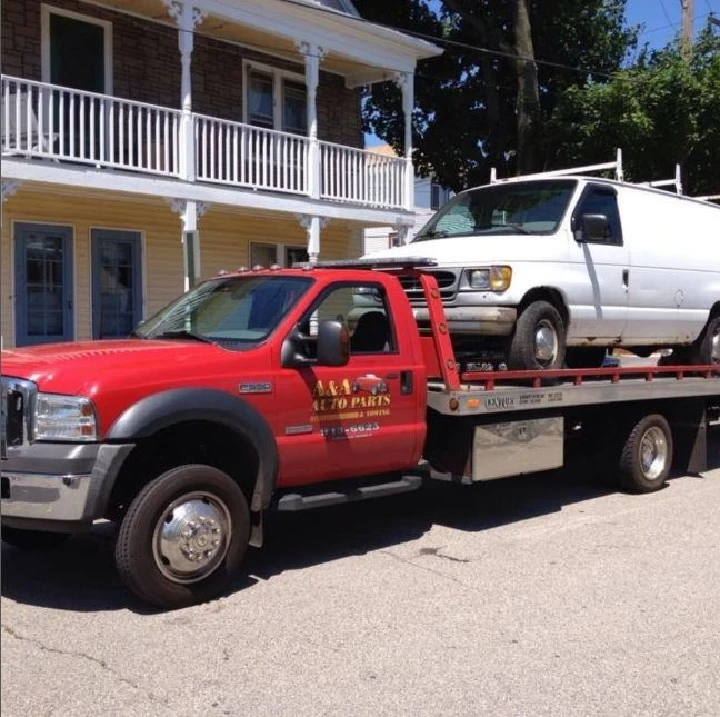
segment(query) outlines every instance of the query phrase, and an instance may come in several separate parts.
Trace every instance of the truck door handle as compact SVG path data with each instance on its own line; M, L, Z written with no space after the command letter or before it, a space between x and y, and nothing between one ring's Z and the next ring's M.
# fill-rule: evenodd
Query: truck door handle
M623 286L627 289L629 286L629 269L623 269L622 274L622 278Z

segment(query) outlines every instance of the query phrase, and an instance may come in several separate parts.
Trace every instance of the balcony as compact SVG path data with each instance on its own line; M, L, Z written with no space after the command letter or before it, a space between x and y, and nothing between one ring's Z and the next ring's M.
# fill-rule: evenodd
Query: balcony
M3 158L41 159L186 181L312 197L326 201L376 209L409 210L408 186L412 181L412 170L407 160L291 134L189 112L2 75L1 79L2 119L0 142Z

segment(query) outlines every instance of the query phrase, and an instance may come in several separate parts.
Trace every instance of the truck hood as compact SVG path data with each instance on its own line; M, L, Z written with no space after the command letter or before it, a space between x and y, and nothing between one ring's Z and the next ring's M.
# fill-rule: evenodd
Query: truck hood
M119 381L129 386L142 382L151 376L181 372L186 368L188 373L195 374L199 361L216 359L228 355L225 351L213 345L194 341L129 339L117 340L57 343L1 351L0 368L2 375L28 379L38 383L40 390L57 393L92 395L102 379L112 376L113 382Z
M376 259L410 257L435 259L440 266L451 267L491 264L498 264L537 260L541 255L543 261L563 260L568 247L561 234L528 236L507 234L500 236L474 236L436 239L412 242L404 246L370 253L362 257Z

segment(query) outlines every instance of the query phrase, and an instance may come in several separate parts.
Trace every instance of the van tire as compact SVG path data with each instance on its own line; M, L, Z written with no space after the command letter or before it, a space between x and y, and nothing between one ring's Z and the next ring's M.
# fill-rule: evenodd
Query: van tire
M506 362L509 370L536 370L561 369L565 363L566 345L566 330L561 316L557 309L547 301L541 300L530 303L522 312L518 318L508 348ZM549 339L553 345L547 344ZM542 343L537 342L540 338Z
M697 340L693 344L690 351L690 363L694 365L705 365L720 364L720 315L710 318Z
M143 487L133 500L119 527L115 551L116 566L125 585L142 600L158 607L168 609L180 608L212 600L223 593L238 570L249 545L250 516L246 498L237 483L224 472L212 466L196 464L176 467L166 471ZM214 545L220 545L213 556Z

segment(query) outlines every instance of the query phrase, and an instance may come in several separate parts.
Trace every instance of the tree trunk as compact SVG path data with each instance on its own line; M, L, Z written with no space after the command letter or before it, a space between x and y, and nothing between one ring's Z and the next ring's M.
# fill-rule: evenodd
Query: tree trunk
M513 20L515 39L515 52L518 56L515 62L518 85L517 104L517 125L518 129L517 170L518 174L527 174L538 170L538 152L540 109L537 65L535 65L529 11L529 0L513 0Z

